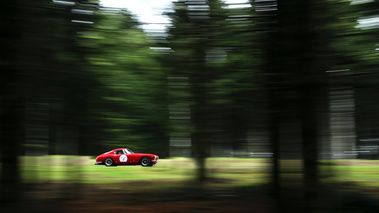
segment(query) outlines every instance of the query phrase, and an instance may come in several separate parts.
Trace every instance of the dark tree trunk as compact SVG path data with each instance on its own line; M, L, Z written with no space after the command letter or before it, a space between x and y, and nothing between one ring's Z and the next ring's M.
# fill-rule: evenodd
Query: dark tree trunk
M50 155L55 155L56 153L56 124L57 126L56 121L57 123L56 113L54 109L54 105L51 101L49 104L49 113L48 117L49 127L48 132L49 130L48 153Z
M304 171L304 192L305 198L308 202L317 195L318 181L318 134L317 128L318 124L317 120L316 101L317 94L315 90L317 88L312 88L312 86L303 89L302 94L302 108L301 112L302 126L303 157Z
M302 142L303 152L304 193L305 203L305 211L307 212L311 211L314 207L312 204L317 195L318 183L318 140L319 142L318 131L317 112L319 92L317 91L322 88L321 84L322 74L323 72L321 64L316 65L316 56L314 52L314 44L315 38L312 32L312 16L311 1L307 0L296 0L296 12L298 16L296 21L297 27L296 25L297 32L295 38L297 43L296 52L297 67L296 72L300 77L299 91L301 103Z
M20 146L24 138L24 130L23 126L24 120L24 101L21 92L23 88L22 81L21 72L18 65L19 50L20 26L21 8L18 0L2 1L0 9L0 45L1 49L0 56L0 98L1 102L0 115L0 131L1 136L0 141L1 146L0 150L1 162L1 192L0 203L17 202L20 197L20 178L18 160L20 153Z
M209 139L208 122L208 117L206 107L204 89L199 82L194 82L192 90L195 102L196 103L193 108L192 119L193 119L194 131L192 139L193 140L194 152L195 158L197 162L197 178L200 183L206 180L206 160L208 149L210 143Z
M6 99L6 104L3 105L1 120L1 160L2 164L1 169L1 202L9 203L12 202L17 202L20 198L20 189L21 191L20 182L19 160L20 152L20 146L24 139L24 130L23 126L24 114L24 109L22 100L15 97L14 98L15 94L7 94L10 95L9 99Z
M278 5L279 10L275 11L275 15L269 16L266 26L268 30L267 35L264 39L265 45L265 51L263 56L267 61L263 68L264 72L267 74L266 81L266 87L268 103L268 134L270 147L273 154L272 160L271 181L272 190L271 195L275 201L273 212L279 212L283 211L283 203L281 195L280 170L280 143L279 132L280 112L283 106L282 100L280 96L280 91L287 86L285 80L282 76L289 72L283 63L287 63L282 59L286 53L285 43L284 39L286 38L282 28L287 26L285 22L286 14L284 2L280 1L279 0ZM272 3L268 1L268 5Z
M280 199L280 162L279 164L280 156L280 152L279 131L279 127L278 112L276 100L274 93L274 91L271 91L269 102L270 100L269 107L269 142L271 145L271 149L273 154L272 163L273 163L272 168L272 177L273 197L276 199Z

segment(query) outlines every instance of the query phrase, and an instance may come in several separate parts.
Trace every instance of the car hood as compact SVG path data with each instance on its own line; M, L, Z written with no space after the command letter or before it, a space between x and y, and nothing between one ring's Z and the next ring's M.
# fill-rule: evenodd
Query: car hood
M143 153L133 153L131 154L140 155L150 155L155 156L155 154Z

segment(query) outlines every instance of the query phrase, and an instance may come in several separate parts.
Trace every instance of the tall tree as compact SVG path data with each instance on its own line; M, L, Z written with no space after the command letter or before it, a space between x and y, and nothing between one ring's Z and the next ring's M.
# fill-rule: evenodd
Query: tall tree
M19 66L20 60L19 56L22 27L22 21L18 18L22 16L22 1L4 1L0 10L0 31L1 53L0 70L1 74L0 81L0 98L1 102L0 115L1 120L0 139L0 152L2 166L1 167L1 185L0 198L2 203L13 202L17 202L20 197L20 173L18 164L19 160L20 150L23 140L23 131L24 99L25 97L23 93L24 85L23 73Z
M212 70L213 74L212 84L209 85L212 108L219 109L212 113L217 115L218 119L213 126L216 130L218 135L223 134L223 138L229 142L229 150L237 151L247 150L255 152L261 151L247 140L249 134L258 135L260 130L264 125L258 120L265 120L262 111L263 107L261 82L263 77L259 72L261 47L258 43L261 33L257 27L256 15L251 12L252 7L236 8L238 9L228 8L223 4L223 10L219 10L219 21L214 21L213 25L218 26L215 39L214 37L212 44L215 48L208 53L207 66Z
M87 57L91 64L90 68L100 83L100 86L97 91L101 99L93 105L94 109L97 114L99 121L104 122L103 128L107 137L101 142L104 146L109 148L120 147L127 147L141 151L151 151L153 148L160 156L167 156L167 120L166 85L167 77L164 70L156 59L154 53L151 49L146 35L132 16L126 11L114 11L104 8L101 12L101 17L95 26L96 30L92 32L83 34L82 37L88 39L84 46L96 46L97 51L90 54Z
M260 15L260 21L265 27L267 36L263 41L266 45L263 56L264 65L263 69L267 77L267 88L270 105L269 110L270 114L269 125L270 142L273 146L274 158L273 182L276 190L275 196L280 199L280 172L279 161L281 152L279 142L279 123L288 119L283 112L291 112L292 119L297 118L301 125L301 139L304 173L304 194L306 201L310 201L317 195L319 174L318 169L318 162L320 138L320 122L318 118L321 111L327 116L328 106L327 101L329 86L327 71L336 67L346 65L350 53L341 51L346 47L342 43L351 24L348 19L340 19L338 12L346 11L347 2L339 1L324 1L316 2L296 0L292 1L275 1L255 2L255 7Z
M206 179L205 160L209 154L211 141L210 134L211 130L210 125L210 117L211 113L210 102L209 86L214 77L212 70L206 62L214 56L219 57L219 55L212 54L212 51L220 51L219 45L215 42L220 35L221 27L219 26L226 18L223 11L223 3L217 0L199 1L190 0L188 1L179 1L174 3L174 12L168 15L171 17L173 25L169 31L169 46L175 52L171 55L175 71L170 75L176 75L187 76L189 80L189 85L191 117L191 121L193 128L191 139L192 141L193 153L198 165L198 172L197 176L199 181L203 181Z

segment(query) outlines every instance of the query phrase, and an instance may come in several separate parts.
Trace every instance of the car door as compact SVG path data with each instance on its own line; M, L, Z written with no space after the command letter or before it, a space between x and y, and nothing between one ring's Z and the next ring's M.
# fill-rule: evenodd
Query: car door
M126 149L123 150L125 155L127 156L128 160L127 159L127 164L131 164L132 165L137 164L139 159L138 160L138 155L137 155L134 153L130 152Z
M129 160L127 155L122 151L124 150L118 150L114 152L115 156L116 162L118 164L128 164L128 160Z
M131 153L124 149L125 150L119 150L119 152L115 152L115 159L117 160L117 164L124 165L132 164L136 164L138 163L136 155L133 153Z

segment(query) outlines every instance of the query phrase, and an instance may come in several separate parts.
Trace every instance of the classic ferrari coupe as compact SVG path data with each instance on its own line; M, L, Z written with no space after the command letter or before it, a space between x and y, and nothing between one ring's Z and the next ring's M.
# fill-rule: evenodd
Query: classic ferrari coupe
M151 154L135 153L130 150L131 149L125 148L117 148L102 154L96 157L96 161L95 165L115 166L118 165L133 165L152 166L157 163L159 158L157 155Z

